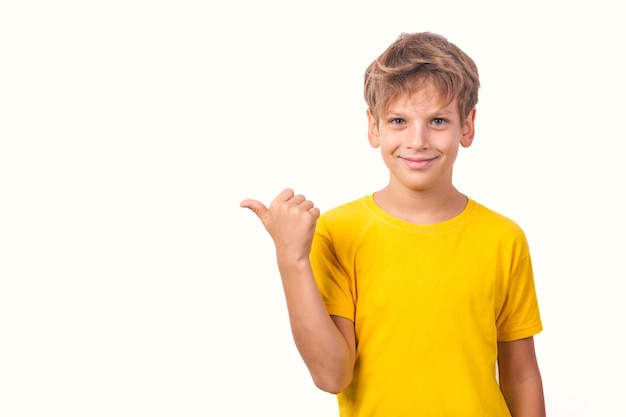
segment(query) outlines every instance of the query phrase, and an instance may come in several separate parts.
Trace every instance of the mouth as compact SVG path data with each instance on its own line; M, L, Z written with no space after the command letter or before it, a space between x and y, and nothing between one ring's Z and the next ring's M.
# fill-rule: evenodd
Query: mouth
M401 160L411 169L415 170L419 170L427 168L433 161L437 159L436 157L430 158L418 158L400 157Z

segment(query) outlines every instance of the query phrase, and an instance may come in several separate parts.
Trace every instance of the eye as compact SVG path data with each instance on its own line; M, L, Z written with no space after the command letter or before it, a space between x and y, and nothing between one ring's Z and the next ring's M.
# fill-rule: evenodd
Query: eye
M389 120L389 123L393 125L401 125L405 123L405 120L401 118L393 118Z
M436 126L443 126L446 122L447 121L443 118L434 118L431 123Z

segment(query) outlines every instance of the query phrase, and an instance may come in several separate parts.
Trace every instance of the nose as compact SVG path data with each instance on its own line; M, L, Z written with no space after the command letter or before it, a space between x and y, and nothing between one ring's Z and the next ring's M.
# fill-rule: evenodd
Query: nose
M407 142L407 148L416 149L424 149L428 147L428 132L426 126L422 124L415 124L408 131L409 136Z

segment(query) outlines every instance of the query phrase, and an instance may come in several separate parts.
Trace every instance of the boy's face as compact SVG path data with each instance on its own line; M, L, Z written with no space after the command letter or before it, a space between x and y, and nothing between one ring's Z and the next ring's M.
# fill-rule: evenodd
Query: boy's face
M368 110L368 136L371 147L380 148L383 159L390 172L390 186L407 191L448 191L452 183L452 169L458 153L459 145L466 147L470 146L474 137L474 126L475 108L465 120L461 120L456 99L446 106L433 86L427 86L411 95L403 95L395 98L377 121Z

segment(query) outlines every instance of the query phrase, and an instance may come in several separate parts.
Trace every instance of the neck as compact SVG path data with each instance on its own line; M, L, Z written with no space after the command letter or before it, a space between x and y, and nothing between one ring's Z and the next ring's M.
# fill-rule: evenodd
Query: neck
M406 190L394 190L392 187L388 186L375 193L374 199L379 206L391 215L402 220L415 224L433 224L442 222L450 219L460 214L465 208L467 204L467 197L452 186L448 190L435 192L429 191L418 191L406 194Z

